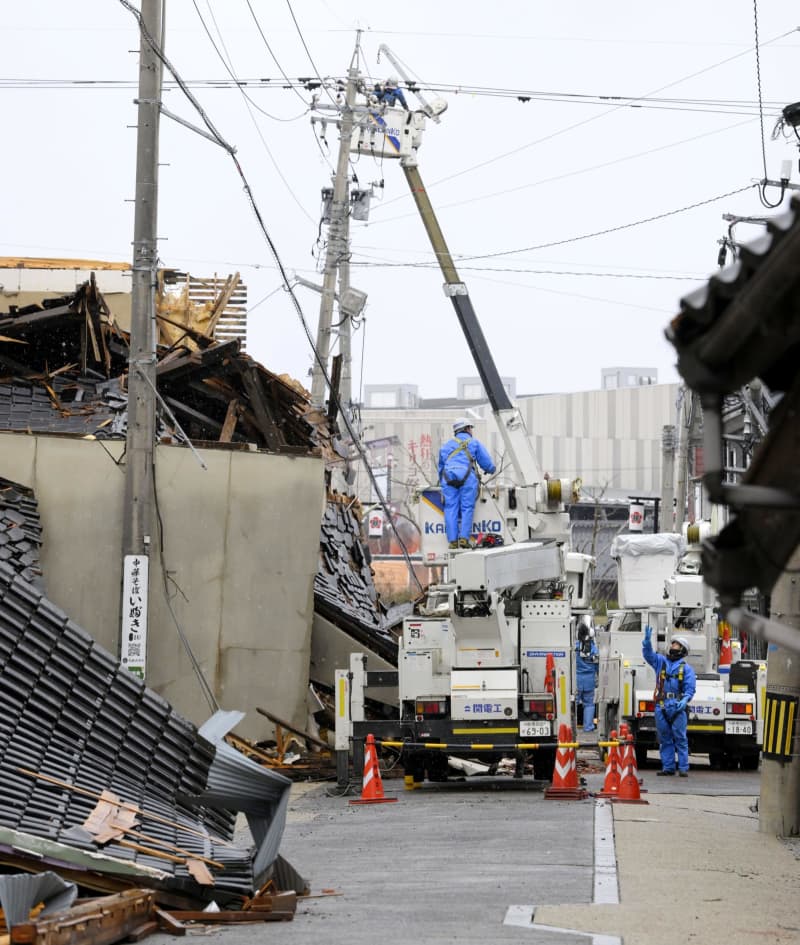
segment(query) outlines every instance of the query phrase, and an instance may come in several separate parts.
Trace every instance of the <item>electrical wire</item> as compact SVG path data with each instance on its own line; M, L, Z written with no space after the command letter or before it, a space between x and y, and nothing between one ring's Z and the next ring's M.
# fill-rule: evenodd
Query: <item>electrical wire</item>
M484 272L499 272L525 274L571 276L584 276L602 278L666 280L677 281L692 281L703 277L696 275L665 275L633 273L603 272L522 268L485 267L463 266L459 265L459 271ZM426 261L414 263L368 262L351 261L352 267L366 269L374 268L387 269L416 269L420 270L437 269L439 264L434 261Z
M625 105L621 103L587 119L574 123L543 137L519 146L496 157L471 166L433 182L428 189L446 181L450 181L482 168L510 156L514 155L559 136L575 130L616 112L627 105L640 103L649 97L704 74L737 59L751 51L748 49L655 89L649 91L643 95L628 99ZM768 41L763 45L769 45L793 33L796 29L792 29Z
M247 110L257 134L274 168L287 191L301 211L309 221L313 222L313 218L305 208L293 190L278 164L264 137L260 127L251 110L251 106L266 116L275 120L284 120L278 119L254 103L251 97L237 83L237 87L245 100ZM231 58L216 22L209 0L207 0L208 7L227 57L227 61L217 46L195 0L192 0L194 8L210 42L220 60L233 80L237 81ZM306 114L310 108L304 100L305 110L302 115L284 121L294 121Z
M620 107L628 107L644 110L667 110L690 113L751 116L758 117L758 104L747 100L659 98L644 96L634 101L631 96L596 93L573 93L484 87L447 83L415 83L422 91L446 95L515 100L523 104L533 101L599 106L608 106L609 102L620 101ZM131 80L95 79L52 78L0 78L0 89L19 90L46 90L61 89L117 91L135 89L137 84ZM206 78L185 79L187 87L204 87L222 90L251 89L260 91L311 90L318 87L318 82L310 83L308 78L286 78L281 81L269 76L232 79ZM344 80L328 78L319 81L338 89ZM784 103L776 101L762 103L768 109L780 110ZM164 90L178 88L176 83L165 80ZM281 119L264 112L278 121L289 121L297 119Z
M638 226L657 221L707 205L715 202L744 192L758 186L757 184L750 184L727 192L686 206L650 216L640 220L569 238L534 245L522 248L487 254L461 257L465 260L488 259L511 255L522 252L530 252L553 247L570 244L592 238L608 235Z
M302 31L292 8L291 0L286 0L286 4L305 52L317 78L321 84L332 103L338 107L340 103L332 96L320 74L318 69L309 49Z
M492 200L499 196L504 196L565 180L572 180L578 176L613 167L622 163L635 160L698 141L708 137L730 131L749 123L750 119L746 121L700 133L700 134L645 150L626 155L607 161L522 184L515 187L479 195L473 195L468 198L441 204L438 209L443 210L467 204L471 207L480 201ZM411 212L397 216L388 217L374 221L373 226L386 224L415 215ZM396 202L408 200L408 195L404 194L382 203L384 209ZM485 161L484 166L504 157L502 156ZM451 178L443 178L437 183L448 182Z
M780 206L785 195L786 187L782 182L780 195L776 203L770 203L766 196L766 189L768 177L766 151L762 97L762 89L759 46L758 19L758 5L757 0L753 0L756 72L760 129L760 138L764 176L759 186L758 192L761 204L770 209L775 209Z
M292 88L294 88L296 93L303 103L307 106L306 101L294 86L284 70L269 43L253 8L250 0L245 0L247 6L250 12L258 32L262 39L266 48L284 80Z

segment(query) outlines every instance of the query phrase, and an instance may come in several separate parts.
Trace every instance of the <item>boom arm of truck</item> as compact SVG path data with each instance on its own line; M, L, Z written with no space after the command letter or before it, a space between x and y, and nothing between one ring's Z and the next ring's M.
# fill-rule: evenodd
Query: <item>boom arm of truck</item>
M535 533L540 526L542 513L554 511L576 491L576 484L565 480L545 479L529 438L519 409L513 406L503 385L470 298L467 287L458 273L420 174L415 150L410 154L402 156L399 161L445 280L444 291L452 303L495 417L507 456L512 466L514 485L532 488L532 495L528 496L529 527ZM386 45L381 45L378 53L386 55L421 104L423 113L437 121L447 105L439 98L429 105L416 84L412 82L395 54Z

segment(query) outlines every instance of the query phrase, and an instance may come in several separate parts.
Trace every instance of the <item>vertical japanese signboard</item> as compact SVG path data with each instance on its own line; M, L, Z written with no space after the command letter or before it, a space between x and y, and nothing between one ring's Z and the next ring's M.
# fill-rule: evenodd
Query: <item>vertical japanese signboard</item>
M122 665L134 674L144 679L146 666L146 649L148 590L148 570L149 560L146 555L126 555L123 562L122 633L120 656Z

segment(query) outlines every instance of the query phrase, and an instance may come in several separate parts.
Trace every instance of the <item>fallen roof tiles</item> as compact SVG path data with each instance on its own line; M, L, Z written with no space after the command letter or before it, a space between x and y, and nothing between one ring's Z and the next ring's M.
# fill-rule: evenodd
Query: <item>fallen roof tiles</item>
M171 708L167 702L118 665L117 661L7 564L0 562L0 856L16 848L29 849L26 839L38 838L52 857L98 873L136 875L139 883L179 891L197 898L231 901L251 894L262 885L276 861L290 781L279 774L266 770L219 741L228 716L208 722L208 738ZM102 792L110 789L137 812L147 843L112 840L99 851L83 826ZM205 887L194 879L187 857L162 855L170 845L222 864L223 869L212 869L214 887ZM238 846L232 839L236 809L246 808L256 848ZM226 787L238 781L237 793Z

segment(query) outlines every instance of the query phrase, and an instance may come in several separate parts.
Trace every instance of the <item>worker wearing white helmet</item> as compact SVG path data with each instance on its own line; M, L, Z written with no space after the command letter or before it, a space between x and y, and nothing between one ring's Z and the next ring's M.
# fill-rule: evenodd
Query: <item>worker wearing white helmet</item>
M678 772L681 777L687 777L689 768L688 739L687 735L688 707L696 691L696 675L692 666L686 662L690 647L686 638L682 636L672 636L666 655L655 652L652 645L652 627L646 626L642 650L644 659L652 666L656 673L655 716L662 767L659 776L674 776L676 767L676 752Z
M374 94L379 104L383 104L389 107L392 107L399 104L403 108L408 110L408 106L403 92L399 85L399 79L393 75L388 77L384 83L377 83L374 87Z
M450 548L467 548L471 546L470 540L473 526L473 514L479 491L479 469L492 475L496 468L486 448L472 436L473 422L469 418L461 417L453 423L454 436L442 446L439 453L438 470L444 503L445 528Z

